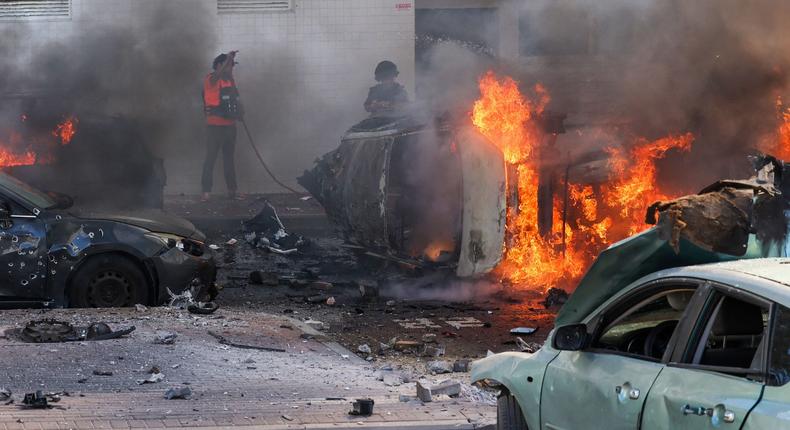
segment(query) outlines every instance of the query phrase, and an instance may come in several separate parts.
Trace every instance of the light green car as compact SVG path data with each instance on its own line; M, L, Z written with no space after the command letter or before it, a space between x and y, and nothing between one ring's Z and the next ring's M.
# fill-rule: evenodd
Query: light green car
M498 429L677 429L790 429L790 258L763 258L721 262L732 258L695 249L688 242L677 256L651 230L610 248L602 254L558 315L556 325L543 348L533 354L510 352L493 355L473 363L472 381L502 390L498 404Z

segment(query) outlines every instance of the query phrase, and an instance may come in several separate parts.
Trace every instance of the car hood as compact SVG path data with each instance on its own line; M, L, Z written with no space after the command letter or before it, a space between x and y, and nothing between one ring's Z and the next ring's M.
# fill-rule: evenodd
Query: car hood
M600 254L584 276L567 302L558 312L554 326L559 326L579 323L591 312L607 300L639 278L660 270L678 267L743 259L774 257L774 250L768 250L756 239L754 234L750 235L746 253L742 256L738 256L708 251L697 246L682 237L679 242L679 252L675 252L667 241L661 238L658 228L654 227L641 233L616 243L612 245Z
M183 218L158 210L143 210L120 213L112 213L92 212L90 211L71 213L76 217L83 219L101 220L118 222L132 225L155 232L174 234L185 237L201 241L205 241L205 235L201 232L189 221Z

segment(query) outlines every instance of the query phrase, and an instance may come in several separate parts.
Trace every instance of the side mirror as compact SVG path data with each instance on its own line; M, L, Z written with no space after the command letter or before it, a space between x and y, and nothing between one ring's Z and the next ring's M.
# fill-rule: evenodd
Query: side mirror
M553 348L563 351L576 351L584 349L588 346L589 336L587 330L587 326L584 324L574 324L557 328L552 339L552 344Z

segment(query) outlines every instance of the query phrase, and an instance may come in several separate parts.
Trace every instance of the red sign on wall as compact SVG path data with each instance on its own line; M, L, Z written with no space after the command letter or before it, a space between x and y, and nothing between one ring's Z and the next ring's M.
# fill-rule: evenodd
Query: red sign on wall
M412 3L397 3L395 8L399 11L407 11L412 9Z

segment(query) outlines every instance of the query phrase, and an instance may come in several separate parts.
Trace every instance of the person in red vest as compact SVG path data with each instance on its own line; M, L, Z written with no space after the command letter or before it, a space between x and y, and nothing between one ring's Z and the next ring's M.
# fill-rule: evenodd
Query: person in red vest
M232 51L226 54L221 54L213 60L213 71L205 77L203 89L203 97L206 125L207 150L202 173L202 200L207 201L212 190L214 166L220 151L222 151L225 178L229 199L244 199L243 195L237 193L237 187L234 156L236 137L236 121L243 117L243 111L233 76L233 71L237 51Z

